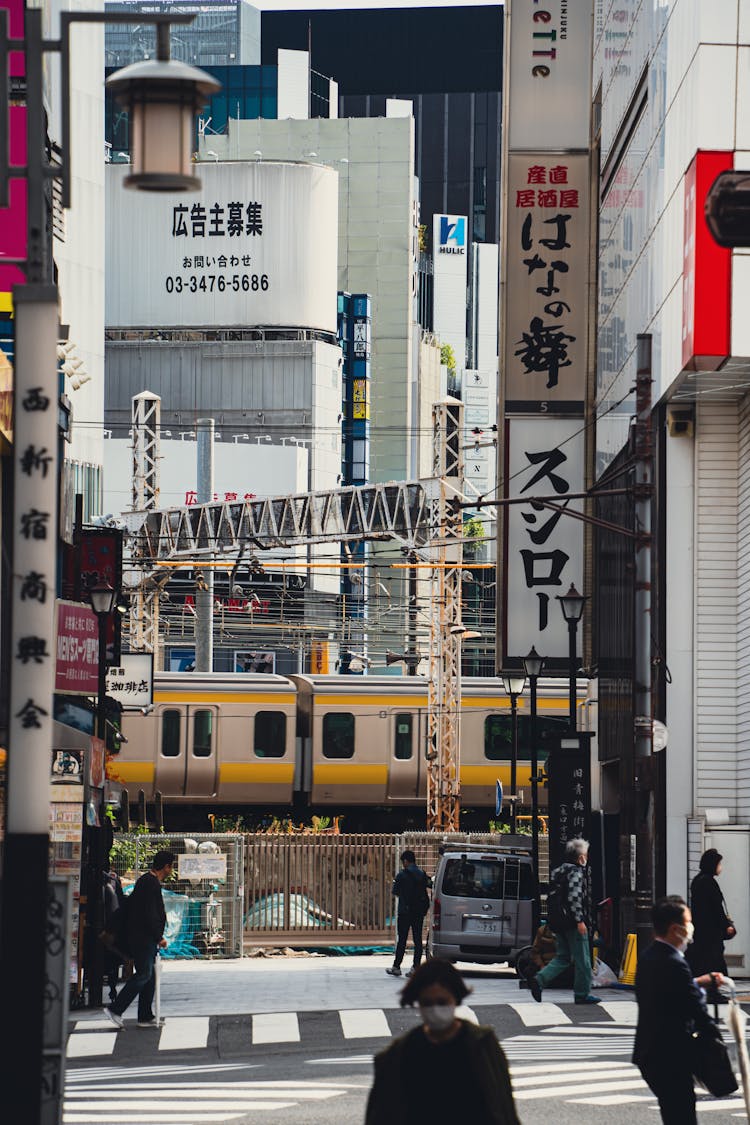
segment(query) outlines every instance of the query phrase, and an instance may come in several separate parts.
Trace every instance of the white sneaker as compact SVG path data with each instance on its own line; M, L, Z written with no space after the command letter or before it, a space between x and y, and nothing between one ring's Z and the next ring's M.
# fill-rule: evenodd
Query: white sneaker
M124 1019L118 1014L112 1011L111 1007L105 1005L104 1012L106 1015L115 1026L119 1030L124 1028Z
M159 1029L164 1027L164 1020L162 1019L158 1020L158 1022L155 1017L149 1020L137 1020L137 1028L152 1028Z

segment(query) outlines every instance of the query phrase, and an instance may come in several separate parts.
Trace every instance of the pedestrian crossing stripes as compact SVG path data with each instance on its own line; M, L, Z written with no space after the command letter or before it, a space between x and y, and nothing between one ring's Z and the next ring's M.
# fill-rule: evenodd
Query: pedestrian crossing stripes
M315 1021L322 1013L306 1012L274 1012L235 1017L167 1016L161 1028L137 1028L135 1019L127 1019L124 1031L117 1032L105 1017L89 1016L75 1020L68 1042L67 1055L69 1060L95 1059L123 1055L197 1051L214 1047L220 1030L232 1022L233 1043L240 1049L276 1044L303 1044L317 1039L318 1031ZM529 1028L528 1037L521 1035L509 1041L509 1049L519 1061L543 1057L547 1048L538 1035L554 1032L568 1039L558 1042L557 1048L565 1057L582 1058L603 1052L612 1055L627 1055L632 1047L632 1030L637 1010L634 1001L610 1001L594 1009L548 1001L538 1004L525 997L509 1004L477 1007L478 1022L491 1024L502 1013L514 1012L520 1029ZM386 1040L405 1028L404 1020L417 1019L416 1014L401 1012L397 1020L394 1012L381 1008L343 1009L325 1015L335 1019L335 1027L329 1023L327 1033L342 1040ZM595 1011L595 1023L590 1022Z

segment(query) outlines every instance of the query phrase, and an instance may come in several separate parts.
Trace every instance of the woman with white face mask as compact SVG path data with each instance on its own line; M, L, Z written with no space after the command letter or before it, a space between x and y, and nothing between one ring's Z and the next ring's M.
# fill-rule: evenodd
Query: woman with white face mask
M375 1078L367 1106L366 1125L405 1125L423 1121L435 1125L455 1125L459 1121L480 1122L484 1125L520 1125L515 1109L507 1061L492 1029L475 1025L473 1013L462 1004L469 991L457 970L448 962L433 959L418 969L401 993L401 1007L417 1005L422 1023L397 1039L375 1058Z

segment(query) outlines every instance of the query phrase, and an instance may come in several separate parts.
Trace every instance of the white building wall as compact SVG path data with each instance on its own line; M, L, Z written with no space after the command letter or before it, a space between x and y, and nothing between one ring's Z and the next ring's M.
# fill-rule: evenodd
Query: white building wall
M736 705L737 635L737 537L738 439L737 409L734 403L706 403L699 400L697 413L695 535L695 742L696 812L715 807L726 807L734 818L736 811L736 763L737 741ZM676 690L685 701L684 685L675 685Z
M257 149L269 160L294 160L314 152L310 160L331 165L339 171L338 254L338 289L350 292L368 292L372 298L371 409L371 479L375 482L406 479L409 474L414 354L413 286L416 268L414 150L414 120L401 118L230 121L228 136L201 140L201 155L210 146L222 160L252 159Z
M736 813L739 820L750 822L750 396L746 396L741 405L738 423L738 500L737 545L738 564L737 577L737 637L736 641L737 679L736 713L737 717L737 757L736 766L737 800Z
M307 52L295 51L281 48L278 52L278 90L277 115L279 120L290 118L309 119L309 56ZM292 160L302 154L289 154ZM215 138L211 138L212 145Z

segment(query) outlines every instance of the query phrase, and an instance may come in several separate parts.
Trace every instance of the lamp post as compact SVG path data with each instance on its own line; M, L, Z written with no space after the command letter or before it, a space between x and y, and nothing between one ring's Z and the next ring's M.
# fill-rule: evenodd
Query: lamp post
M73 23L147 23L157 25L159 74L132 74L120 93L129 98L135 131L139 111L143 179L130 186L188 191L199 186L190 171L189 136L184 127L187 102L196 106L219 85L203 71L168 62L169 25L192 22L193 14L61 12L59 39L44 38L42 9L25 6L22 35L13 8L13 34L7 8L0 9L0 208L7 208L16 188L25 196L26 243L19 257L3 256L2 267L17 267L26 282L13 284L15 362L13 377L13 499L8 550L13 562L9 597L10 653L0 690L9 702L9 740L6 825L3 871L3 909L0 924L0 962L13 967L5 982L7 1008L14 1013L14 1032L0 1056L0 1081L7 1118L29 1125L40 1125L43 1089L62 1088L62 1055L57 1051L43 1084L49 831L49 784L54 708L58 523L57 488L60 472L57 455L59 299L52 258L51 179L60 180L62 208L71 206L70 30ZM48 138L45 56L60 55L61 149ZM176 145L165 143L164 131L169 111L180 112L181 162L175 162ZM22 91L24 106L10 105L11 75ZM159 138L143 139L153 120L146 107L157 113ZM14 904L27 903L24 925L19 927ZM157 170L169 178L168 184L151 179Z
M515 835L516 827L518 739L518 715L517 706L518 696L523 692L526 681L525 673L514 670L501 671L504 689L511 699L511 755L510 792L509 796L510 806L510 833Z
M532 861L535 878L538 882L539 872L538 792L537 708L537 683L546 659L538 654L533 646L524 659L524 666L530 687L530 734L532 813ZM538 924L539 900L537 892L534 901L535 918L534 925L535 932Z
M89 1005L93 1007L102 1006L102 969L97 937L103 927L104 911L102 874L107 860L106 852L104 789L99 809L99 827L88 829L88 863L85 973L88 989ZM93 586L89 592L91 607L97 618L98 628L98 677L96 719L96 737L106 746L106 660L107 625L115 605L117 591L106 582Z
M571 733L576 732L577 682L576 668L577 652L576 640L578 624L581 618L587 598L576 590L572 583L567 593L557 597L565 620L568 626L569 642L569 728Z

